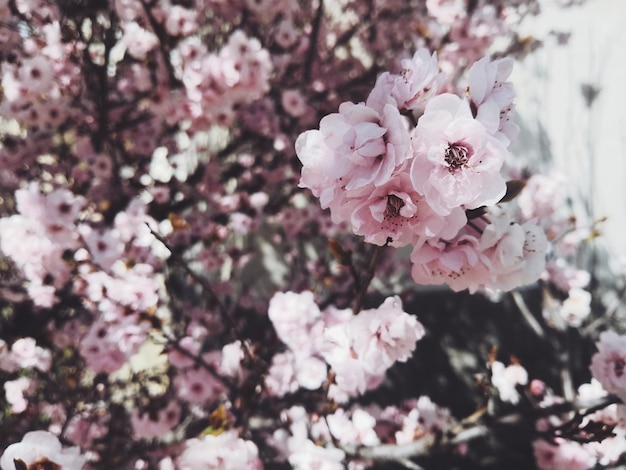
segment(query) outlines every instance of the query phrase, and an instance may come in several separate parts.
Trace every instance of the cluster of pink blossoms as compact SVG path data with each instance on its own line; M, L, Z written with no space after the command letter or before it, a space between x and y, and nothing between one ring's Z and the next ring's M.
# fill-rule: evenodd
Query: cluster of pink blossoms
M315 468L338 470L346 468L345 461L347 453L359 447L370 447L382 444L407 444L419 439L439 436L452 428L455 423L448 409L439 406L424 395L416 399L408 399L395 406L382 407L375 405L347 409L340 408L324 418L316 414L308 415L303 406L292 406L281 413L281 420L287 425L287 429L282 428L275 431L269 441L278 451L282 461L286 460L296 470L305 470ZM354 470L367 468L373 463L365 458L350 460L347 468Z
M414 316L404 312L399 297L389 297L376 309L367 309L354 316L352 309L338 309L331 306L322 312L314 301L312 291L299 293L289 292L275 294L270 303L268 315L281 341L287 345L287 350L274 356L265 385L271 393L278 396L294 392L300 387L311 390L319 389L327 379L329 365L334 378L328 388L328 397L337 402L344 402L380 385L387 371L396 361L403 362L410 358L416 343L424 334L424 329Z
M363 236L368 243L400 247L412 244L413 279L420 284L436 284L447 283L455 290L487 288L504 290L535 281L543 271L547 242L543 232L531 219L521 223L496 206L507 193L507 184L502 166L510 158L508 147L519 130L511 120L515 93L511 83L506 81L512 69L512 59L481 59L470 68L465 98L444 91L445 77L439 71L436 56L420 48L410 60L404 60L402 74L382 73L364 104L342 103L338 112L322 118L319 129L303 132L296 141L296 152L303 165L300 186L310 189L320 200L321 207L330 209L333 222L348 222L355 234ZM415 128L410 123L418 116Z
M572 439L569 435L536 439L532 444L537 465L540 470L590 470L596 468L612 468L619 463L626 451L626 415L623 404L613 403L583 417L573 428L579 431ZM596 404L607 397L607 390L605 385L593 377L592 382L583 384L578 388L575 401L582 406ZM563 399L555 394L539 381L535 380L531 383L530 391L540 399L538 406L543 408L563 403ZM563 429L564 426L571 425L571 416L564 415L538 419L536 425L537 431L549 436L554 429ZM601 439L593 439L587 431L604 427L610 431ZM597 375L592 364L592 374Z

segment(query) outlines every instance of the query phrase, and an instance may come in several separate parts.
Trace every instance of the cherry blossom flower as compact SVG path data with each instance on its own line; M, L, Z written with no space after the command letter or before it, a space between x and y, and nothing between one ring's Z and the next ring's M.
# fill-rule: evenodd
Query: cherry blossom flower
M41 347L36 345L36 340L33 338L20 338L13 343L11 347L11 358L19 367L25 369L34 367L43 372L50 370L52 360L50 351Z
M124 34L121 39L121 43L126 46L129 54L135 58L141 60L145 59L150 51L157 47L159 43L158 37L154 33L142 28L136 21L131 21L124 24Z
M154 414L147 412L142 414L134 409L130 417L134 434L140 438L145 439L151 439L163 436L174 429L179 422L182 411L180 405L174 401L170 401L164 408L160 409Z
M360 445L371 446L379 444L380 442L374 429L377 420L365 410L355 409L349 418L343 409L339 409L326 417L329 429L333 436L344 446L356 446Z
M600 336L599 340L596 344L598 351L592 358L590 369L592 374L602 385L607 392L617 394L622 400L626 400L626 336L621 336L612 331L605 331Z
M455 95L445 93L430 100L415 129L414 148L415 156L410 170L411 180L416 190L425 196L428 203L438 214L447 215L456 207L463 206L468 209L496 204L506 193L506 183L500 171L508 153L505 147L496 139L489 134L482 124L473 119L468 102Z
M499 289L505 291L534 282L541 276L545 267L545 261L548 244L545 234L532 220L521 225L515 222L505 213L492 210L490 216L492 223L485 227L478 246L488 259L491 270L491 278L486 286L492 289Z
M567 440L560 438L556 438L554 442L549 442L542 440L537 440L533 442L533 449L537 464L540 470L559 470L563 469L574 470L588 470L594 467L597 461L591 450L576 442Z
M6 448L0 459L0 467L4 470L13 470L15 467L14 460L23 461L25 465L43 465L58 466L66 470L81 470L86 463L86 459L80 452L80 447L75 447L63 448L57 437L51 433L44 431L33 431L25 434L22 441L11 445Z
M181 470L194 470L200 468L218 468L226 470L261 470L263 467L258 455L258 449L252 441L241 439L235 430L230 430L217 435L205 435L200 438L193 438L185 441L185 449L177 461L177 467Z
M491 374L491 382L498 391L499 396L502 401L517 404L520 398L519 394L515 388L519 385L526 385L528 382L528 373L520 364L513 364L506 366L502 363L498 361L494 361L490 364Z
M4 384L5 396L8 404L10 404L12 413L17 414L24 412L27 408L28 404L27 396L34 391L35 382L31 379L27 377L21 377L15 380L7 381Z
M564 301L559 312L567 324L572 327L579 327L591 312L591 308L590 304L592 298L590 293L583 289L573 288L568 291L568 297Z
M389 97L393 97L398 108L409 110L423 110L429 100L438 93L444 82L444 75L439 72L436 52L431 53L425 48L419 48L411 59L405 59L401 60L402 70L400 75L392 75L386 72L380 75L366 102L367 105L379 111L389 101Z
M344 103L339 106L339 113L330 114L320 121L320 129L307 131L299 136L296 142L296 152L303 165L300 186L310 188L314 195L320 198L322 208L328 208L342 191L359 191L372 186L377 187L386 183L390 178L394 170L409 157L409 135L401 119L398 109L390 104L385 105L381 114L364 104Z
M193 404L202 404L216 400L225 390L223 383L210 372L203 367L185 369L179 372L174 379L174 385L177 391L177 396L183 400Z

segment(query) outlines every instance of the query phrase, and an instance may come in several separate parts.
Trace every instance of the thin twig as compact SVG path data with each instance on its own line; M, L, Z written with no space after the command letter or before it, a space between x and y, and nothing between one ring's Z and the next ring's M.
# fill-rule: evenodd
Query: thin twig
M323 0L319 0L318 8L315 16L311 33L309 39L309 46L306 59L303 77L305 83L309 83L310 81L312 71L312 67L315 57L319 36L324 7L323 6Z
M516 305L524 318L528 324L539 337L544 338L546 333L530 311L523 298L523 297L518 290L511 291L511 295Z

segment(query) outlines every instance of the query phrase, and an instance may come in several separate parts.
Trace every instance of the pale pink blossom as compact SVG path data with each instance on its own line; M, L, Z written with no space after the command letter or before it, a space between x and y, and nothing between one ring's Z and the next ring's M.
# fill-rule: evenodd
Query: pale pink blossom
M540 470L588 470L593 469L597 461L592 450L579 443L560 438L556 438L553 443L543 440L537 440L533 442L533 448L536 461Z
M163 436L174 429L179 424L181 413L181 407L176 401L169 401L166 407L160 409L155 413L145 412L141 413L135 409L131 412L130 419L134 434L141 439L151 439Z
M71 442L84 448L88 448L93 446L95 441L106 436L109 430L107 419L108 415L91 406L87 406L80 413L73 416L68 423L65 431L65 435Z
M217 435L206 434L200 438L193 438L185 441L185 449L177 461L177 467L181 470L193 470L204 468L231 470L261 470L263 466L259 458L257 446L251 441L240 438L235 430L230 430Z
M350 321L350 328L353 339L352 344L352 350L358 357L368 365L368 369L374 374L382 373L397 361L404 362L410 358L415 348L417 341L421 339L425 333L423 326L417 321L416 317L404 312L401 299L397 296L387 298L378 308L374 309L363 310Z
M249 102L259 98L261 94L269 89L268 79L272 68L269 52L263 48L259 40L255 38L249 38L242 30L235 30L230 35L227 43L219 53L219 57L216 58L220 73L219 79L229 88L229 92L235 100Z
M500 171L509 152L499 141L489 134L481 123L473 119L468 102L453 94L441 94L430 100L415 129L414 148L415 156L410 170L411 180L416 190L425 196L428 203L435 211L442 215L447 215L456 207L463 206L468 209L496 204L506 193L506 183Z
M41 347L36 345L36 340L32 338L21 338L16 340L11 347L11 356L13 360L19 367L24 369L31 368L36 368L43 372L46 372L50 369L52 360L50 351Z
M410 244L416 244L418 240L440 237L446 239L452 239L466 223L465 212L459 207L453 209L449 215L442 216L433 211L424 198L416 192L407 173L400 173L392 177L388 183L377 188L366 198L352 209L351 221L353 233L364 236L366 242L382 245L387 243L398 247Z
M547 175L539 174L533 175L525 182L525 186L523 190L519 195L517 199L522 216L527 220L533 219L542 220L549 220L567 208L566 202L567 196L567 178L562 174L554 171Z
M364 104L345 102L340 105L339 112L325 116L320 123L320 129L307 131L300 135L296 142L296 152L303 165L300 187L308 187L319 200L323 209L332 205L337 208L343 198L352 196L363 197L371 187L378 187L388 182L394 170L410 156L409 135L397 108L387 103L380 114Z
M27 377L21 377L11 381L6 381L4 384L5 395L7 402L11 407L12 413L17 414L24 412L28 405L28 401L27 397L33 390L36 384L33 380Z
M38 55L31 58L24 59L18 72L18 78L23 85L27 88L29 92L36 94L41 93L49 93L51 88L54 84L54 71L50 62L45 56Z
M568 263L564 258L559 257L557 258L548 260L546 264L546 269L544 273L544 279L551 281L555 286L564 292L567 292L571 289L583 289L589 284L591 277L590 273L586 270L580 269Z
M4 340L0 339L0 370L8 372L13 372L17 371L20 367L15 361L11 353L10 352L8 344Z
M244 359L245 355L241 341L237 340L222 347L222 357L220 365L220 372L227 376L234 377L242 373L241 361Z
M476 119L482 123L491 135L495 136L507 146L519 134L519 128L512 120L515 94L512 83L505 81L511 73L514 61L509 57L497 59L492 62L487 56L472 64L469 74L469 97L473 113Z
M191 366L195 363L194 357L199 353L201 346L200 340L189 336L185 336L178 341L178 348L171 347L168 353L168 362L174 367L179 368L183 368Z
M540 277L544 270L548 243L544 231L532 221L525 222L521 226L504 213L497 214L494 209L491 213L492 223L485 227L479 243L479 248L489 260L491 278L485 287L507 291L537 281Z
M198 15L197 11L185 8L179 5L173 5L166 8L165 22L164 25L167 33L173 36L188 36L194 33L198 27L197 19Z
M581 326L583 322L591 313L591 306L590 306L592 298L590 293L583 289L573 288L568 291L568 297L563 302L559 312L561 316L570 327L577 327Z
M345 468L343 461L345 454L343 450L333 447L324 447L315 445L311 440L307 439L291 452L288 459L294 470L344 470Z
M327 364L321 359L312 355L307 357L296 355L294 363L295 374L295 378L300 387L310 390L315 390L320 388L327 377Z
M79 348L80 353L86 361L87 365L97 372L105 372L110 373L119 369L128 359L128 355L121 351L112 335L108 324L101 322L95 322L91 327L89 331L80 343Z
M413 280L420 284L431 285L446 284L455 291L461 291L468 288L471 293L490 283L489 260L479 248L479 241L475 234L465 229L451 241L428 241L420 246L416 246L410 256L411 262L413 263L411 272Z
M299 90L286 90L282 92L281 99L281 103L284 110L290 115L294 117L300 117L304 115L308 110L308 106L303 96Z
M321 316L320 310L314 300L314 294L310 291L305 291L300 293L290 292L277 292L269 302L268 316L272 323L280 339L286 344L295 352L309 351L311 347L311 340L309 333L311 329Z
M294 27L293 20L288 17L279 22L274 33L274 38L277 44L284 49L290 48L292 46L301 38L298 32Z
M217 400L225 390L224 384L212 373L202 367L180 370L174 379L174 386L177 392L177 396L181 399L192 404L205 404Z
M596 344L598 351L592 358L590 369L593 376L601 383L605 390L611 393L617 394L622 400L626 400L626 335L619 335L612 331L605 331L600 336L599 340Z
M423 109L430 98L436 95L443 85L445 77L439 72L436 52L431 53L425 48L419 48L411 59L405 59L401 60L402 70L400 75L394 75L384 72L378 79L367 100L367 105L379 110L388 102L388 97L393 97L398 108L410 110Z
M411 357L417 341L422 338L424 331L422 326L415 317L403 311L401 300L398 296L387 298L379 308L361 311L358 315L354 315L345 322L336 324L325 329L323 334L324 342L321 352L326 362L330 365L336 379L329 389L329 397L339 402L345 401L351 396L355 396L377 387L383 379L386 372L396 361L403 362Z
M86 459L80 452L80 447L75 447L63 448L57 437L51 433L46 431L33 431L25 434L21 442L16 443L9 446L5 449L0 460L0 467L4 470L15 470L14 460L22 460L27 466L39 464L43 465L47 462L56 464L65 470L81 470L86 463Z
M341 408L331 414L327 415L326 419L330 431L340 444L344 446L356 446L360 445L371 446L376 445L380 443L375 431L376 419L366 411L361 409L355 409L349 417L344 410Z
M125 45L130 55L136 59L142 60L146 58L148 53L156 47L158 46L159 40L157 36L154 33L143 28L136 21L130 21L124 24L124 33L120 41Z
M498 392L499 396L502 401L517 404L520 398L516 388L519 385L526 385L528 382L528 373L520 364L513 364L506 366L501 362L495 361L490 364L491 374L491 382Z
M294 355L290 350L285 352L276 354L272 357L272 362L265 378L265 387L270 395L281 397L287 394L296 392L300 386L295 376L295 359Z
M436 404L427 396L421 396L416 400L414 399L403 401L401 410L397 410L399 414L396 419L401 425L401 429L394 434L396 444L406 444L420 438L427 433L437 434L446 432L453 426L454 422L449 410L441 407Z

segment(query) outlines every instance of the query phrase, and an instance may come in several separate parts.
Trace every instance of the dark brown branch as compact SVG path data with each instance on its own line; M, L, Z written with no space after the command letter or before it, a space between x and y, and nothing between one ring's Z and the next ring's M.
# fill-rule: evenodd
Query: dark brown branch
M361 311L363 304L364 298L370 284L374 277L375 273L381 254L383 250L386 245L382 246L375 246L368 268L366 277L362 281L360 288L356 296L353 311L355 315Z

